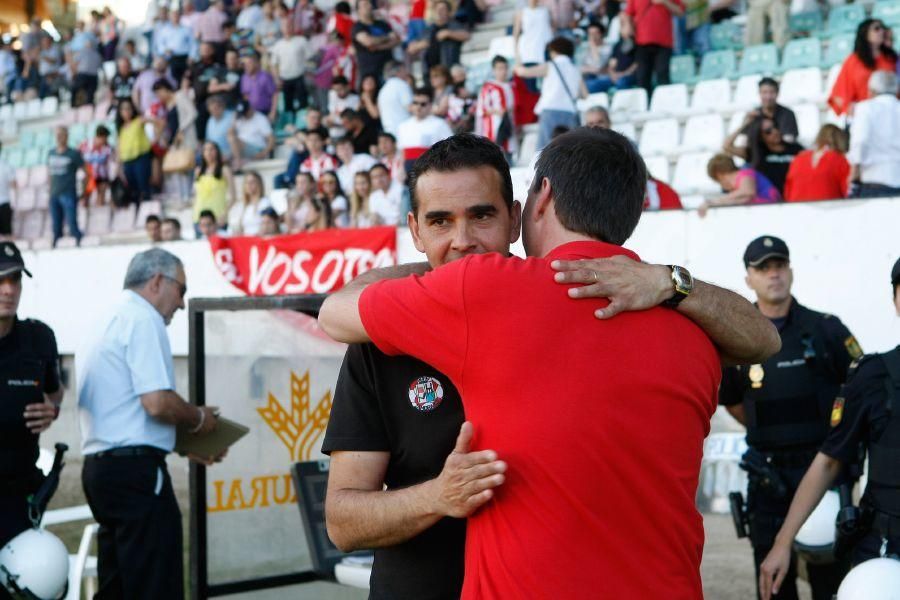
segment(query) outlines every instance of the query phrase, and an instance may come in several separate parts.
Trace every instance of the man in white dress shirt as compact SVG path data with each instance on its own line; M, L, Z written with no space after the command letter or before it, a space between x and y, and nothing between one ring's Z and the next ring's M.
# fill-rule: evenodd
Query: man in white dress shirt
M166 329L177 309L184 308L185 274L181 261L166 250L155 248L137 254L129 264L119 304L96 328L94 338L76 353L76 372L78 376L78 397L84 462L82 482L91 511L98 523L98 564L99 586L97 598L183 599L182 535L181 516L164 457L174 449L176 425L185 427L200 435L214 430L218 421L213 407L197 407L186 402L175 391L173 361Z
M851 165L851 197L875 197L900 195L900 102L897 98L898 82L896 74L886 71L876 71L870 76L869 83L870 99L860 102L855 106L853 119L850 130L850 145L847 158Z

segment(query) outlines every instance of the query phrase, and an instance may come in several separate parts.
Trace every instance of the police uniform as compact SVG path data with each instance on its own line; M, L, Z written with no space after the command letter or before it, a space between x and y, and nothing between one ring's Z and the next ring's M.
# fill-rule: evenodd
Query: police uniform
M811 310L801 305L792 297L789 311L785 319L773 320L781 333L782 349L763 363L725 368L720 389L720 404L728 406L743 404L749 453L776 475L773 481L749 470L747 510L757 576L760 564L768 553L788 511L793 495L827 433L832 403L845 379L851 361L861 353L853 336L837 317ZM814 599L831 599L847 569L842 565L810 565L808 569ZM770 258L788 258L787 245L777 238L769 237L753 241L745 255L745 264L758 266ZM796 565L793 559L778 598L796 598ZM762 240L770 240L768 247L759 247Z
M21 532L31 527L26 500L41 484L43 476L35 464L39 455L38 435L30 432L26 425L24 414L26 405L45 402L44 395L56 393L60 389L59 358L54 334L48 326L37 320L20 320L16 318L9 333L0 339L0 547ZM0 278L17 271L30 275L24 267L18 249L11 243L0 243Z
M381 451L391 453L384 479L388 489L407 487L438 477L454 445L465 416L459 394L447 376L423 362L407 356L387 356L371 344L355 344L348 348L337 382L330 419L323 444L323 452L348 451ZM465 520L446 517L408 541L389 547L376 549L370 584L370 598L439 600L459 598L463 579Z

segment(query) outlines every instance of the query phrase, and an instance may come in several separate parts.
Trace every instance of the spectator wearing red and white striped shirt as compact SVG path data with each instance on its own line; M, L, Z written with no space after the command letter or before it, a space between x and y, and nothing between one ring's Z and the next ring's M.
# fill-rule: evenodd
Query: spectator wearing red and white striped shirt
M328 171L336 170L338 167L338 161L324 151L324 147L325 141L319 131L315 130L310 130L306 132L305 145L310 154L301 164L300 171L304 173L309 173L317 182L322 174Z
M476 106L476 133L490 139L502 147L504 151L509 153L515 151L516 141L513 131L514 98L512 88L508 81L509 70L507 60L503 57L498 55L492 60L493 74L493 79L484 83L479 94ZM501 127L505 116L508 123L508 131L500 131L507 126ZM502 134L503 139L498 138L498 134Z

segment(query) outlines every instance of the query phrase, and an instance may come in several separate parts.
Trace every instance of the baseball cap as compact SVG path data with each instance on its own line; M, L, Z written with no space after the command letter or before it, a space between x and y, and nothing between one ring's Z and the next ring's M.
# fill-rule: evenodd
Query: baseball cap
M891 281L892 285L900 284L900 258L894 264L891 273Z
M789 251L786 243L779 238L769 235L765 235L757 238L748 245L743 256L745 267L751 266L756 267L760 265L765 261L771 258L780 258L785 260L789 260Z
M13 242L0 242L0 276L5 276L17 272L23 272L30 277L33 275L25 268L23 259L19 250Z
M260 216L267 216L277 220L279 217L277 212L274 208L270 207L266 207L260 211Z

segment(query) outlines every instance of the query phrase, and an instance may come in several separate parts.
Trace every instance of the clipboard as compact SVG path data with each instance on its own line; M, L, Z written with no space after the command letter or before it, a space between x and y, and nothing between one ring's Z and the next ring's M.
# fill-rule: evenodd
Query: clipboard
M183 456L190 454L205 457L217 456L227 449L249 432L249 428L241 424L223 417L218 417L216 430L202 435L188 433L188 429L178 428L176 432L175 452Z

